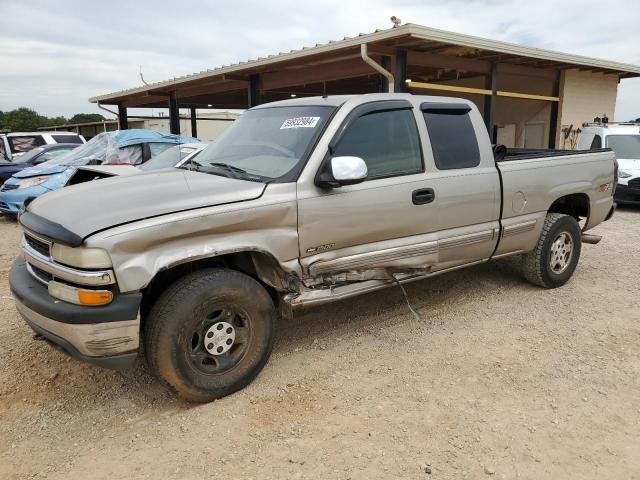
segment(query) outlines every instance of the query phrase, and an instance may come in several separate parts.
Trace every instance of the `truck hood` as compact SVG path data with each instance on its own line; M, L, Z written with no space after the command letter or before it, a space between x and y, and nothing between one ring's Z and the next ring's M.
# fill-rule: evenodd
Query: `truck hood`
M62 165L56 166L45 166L44 164L41 166L35 166L26 168L19 172L14 175L15 178L26 178L38 176L53 175L58 174L63 172L69 168L74 168L67 166Z
M120 176L63 188L36 199L29 204L28 211L49 221L58 224L82 238L101 230L143 219L181 211L255 199L261 196L266 184L177 169L169 169L129 176Z

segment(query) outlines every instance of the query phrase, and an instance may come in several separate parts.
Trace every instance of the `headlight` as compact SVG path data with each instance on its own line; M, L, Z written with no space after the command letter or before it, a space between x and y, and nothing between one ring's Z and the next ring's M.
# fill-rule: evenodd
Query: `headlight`
M35 177L23 179L15 181L19 188L26 188L36 186L41 184L47 181L51 177L47 176L39 176Z
M632 176L633 175L629 173L622 170L619 170L618 174L619 178L628 178Z
M91 290L78 288L51 280L48 284L48 291L51 296L70 303L88 306L98 306L107 304L111 302L113 298L113 295L111 291L103 290Z
M107 251L99 248L75 247L70 247L60 244L53 243L51 250L52 258L56 261L63 264L80 268L92 269L97 268L104 268L111 267L112 263L109 255Z

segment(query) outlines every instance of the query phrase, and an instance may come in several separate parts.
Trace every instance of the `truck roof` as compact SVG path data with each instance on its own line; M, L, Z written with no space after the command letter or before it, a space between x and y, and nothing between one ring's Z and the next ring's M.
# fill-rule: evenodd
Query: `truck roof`
M358 98L364 101L397 100L401 99L426 101L448 103L460 103L471 104L470 101L457 97L415 95L408 93L369 93L369 94L335 95L294 98L290 99L267 103L251 108L255 109L286 106L320 106L324 105L337 107L354 98Z
M4 133L0 134L0 135L5 136L35 136L44 134L55 135L71 135L78 136L79 134L75 132L65 131L38 131L34 132L14 132Z

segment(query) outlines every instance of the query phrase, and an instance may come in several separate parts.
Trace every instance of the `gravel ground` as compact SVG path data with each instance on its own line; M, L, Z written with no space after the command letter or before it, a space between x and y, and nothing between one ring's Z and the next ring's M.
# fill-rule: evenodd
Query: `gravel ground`
M397 288L323 307L280 323L274 353L264 371L247 389L208 405L189 405L173 397L154 381L143 363L122 374L73 361L41 342L33 341L31 331L16 314L5 278L17 251L20 232L14 223L1 219L0 295L0 479L42 478L63 479L160 478L164 479L259 478L388 479L465 478L640 479L640 328L639 321L640 209L624 209L593 232L605 236L598 246L585 245L577 272L567 286L551 291L530 286L519 276L517 260L496 262L408 285L408 294L425 321L415 321Z

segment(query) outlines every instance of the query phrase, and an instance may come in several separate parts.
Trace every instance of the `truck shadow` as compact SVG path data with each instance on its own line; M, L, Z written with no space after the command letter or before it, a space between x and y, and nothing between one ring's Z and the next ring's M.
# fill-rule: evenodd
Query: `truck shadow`
M45 364L55 366L59 372L56 378L41 385L42 395L37 395L40 406L46 409L58 404L64 399L64 411L79 415L85 412L88 404L101 408L130 411L133 417L162 415L168 412L177 412L199 406L181 400L162 386L150 373L141 355L133 367L123 372L112 371L67 359L65 355L50 348L42 349L40 342L32 342L29 349L39 350L38 356L44 359ZM390 325L412 328L412 316L402 293L396 285L384 290L310 309L297 314L291 319L278 320L275 345L273 352L274 356L285 356L314 347L314 340L338 336L347 338L375 330ZM448 308L455 301L457 305L477 301L489 289L497 290L519 288L530 288L521 278L516 262L505 260L477 266L405 285L410 303L424 317L426 328L433 324L430 319L430 311ZM269 374L268 367L261 377Z
M618 204L616 208L618 210L616 211L627 212L633 214L635 214L640 215L640 205L639 205Z
M278 332L274 352L285 354L295 351L304 345L310 345L318 338L333 336L345 336L386 326L406 323L408 327L414 318L400 289L394 285L383 290L305 310L296 313L292 319L281 319L278 324ZM459 305L480 300L489 289L496 291L513 288L532 288L522 277L519 268L519 258L500 260L410 283L405 285L408 299L414 309L418 311L427 327L434 323L431 313L439 311L452 305L454 301Z

